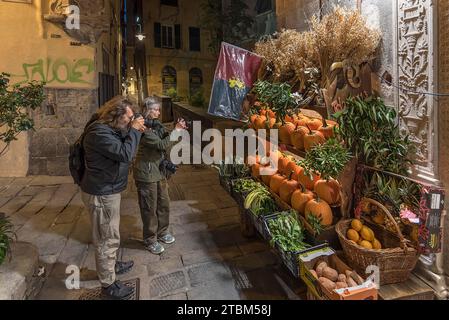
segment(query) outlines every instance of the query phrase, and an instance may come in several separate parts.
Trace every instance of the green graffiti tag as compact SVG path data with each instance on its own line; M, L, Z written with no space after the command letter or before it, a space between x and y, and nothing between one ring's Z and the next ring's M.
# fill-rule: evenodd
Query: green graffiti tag
M86 79L85 78L94 71L94 60L85 58L72 62L65 58L60 58L53 61L48 57L44 63L44 59L40 59L35 63L22 63L23 73L22 75L13 75L14 77L23 78L23 80L18 82L18 84L26 83L32 80L42 81L48 84L55 82L62 84L69 83L94 84Z

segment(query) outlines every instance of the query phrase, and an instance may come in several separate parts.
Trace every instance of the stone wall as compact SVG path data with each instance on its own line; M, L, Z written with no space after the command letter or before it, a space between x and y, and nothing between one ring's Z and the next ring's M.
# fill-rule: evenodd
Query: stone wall
M46 99L41 108L36 110L33 114L33 118L35 122L35 130L30 133L30 152L29 175L69 175L68 164L69 145L75 141L81 133L85 125L97 108L97 97L98 93L96 89L62 89L46 88Z
M20 140L12 143L6 157L0 161L0 176L49 175L69 175L67 158L70 144L76 140L90 116L97 108L100 88L99 73L109 74L108 80L111 81L111 76L115 76L113 84L116 94L119 90L120 69L122 65L120 27L120 0L104 1L77 0L76 4L80 5L80 29L65 29L65 5L74 1L43 0L33 1L33 5L16 2L0 2L0 39L2 39L2 50L0 50L0 71L12 74L11 83L26 83L33 80L45 82L46 100L40 108L32 112L36 129L20 136ZM26 41L18 35L26 35Z

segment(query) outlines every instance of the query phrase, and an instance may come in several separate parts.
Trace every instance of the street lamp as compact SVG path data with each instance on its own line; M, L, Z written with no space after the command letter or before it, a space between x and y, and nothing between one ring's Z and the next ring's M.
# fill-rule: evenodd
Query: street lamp
M136 37L139 41L143 41L144 40L146 36L142 33L142 29L141 24L137 24L139 27L139 31L136 35Z

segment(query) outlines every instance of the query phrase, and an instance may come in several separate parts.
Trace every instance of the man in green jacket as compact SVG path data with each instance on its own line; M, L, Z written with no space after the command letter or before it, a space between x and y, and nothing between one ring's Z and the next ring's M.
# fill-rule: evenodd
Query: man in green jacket
M140 141L136 159L134 166L133 173L137 188L139 205L143 224L143 238L145 246L152 254L160 254L164 251L164 247L159 243L172 244L176 239L170 233L168 229L169 225L169 202L168 187L166 177L160 170L160 163L168 154L168 150L173 143L170 139L170 134L158 120L160 113L160 104L154 97L149 97L144 100L142 113L144 117L152 123L151 129L146 130ZM185 121L182 119L176 123L175 130L182 130L186 128Z

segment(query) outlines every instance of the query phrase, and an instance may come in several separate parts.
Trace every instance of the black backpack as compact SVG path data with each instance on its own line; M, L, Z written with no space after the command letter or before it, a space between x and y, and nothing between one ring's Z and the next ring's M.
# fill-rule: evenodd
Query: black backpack
M70 172L75 184L80 185L84 174L85 168L84 154L83 141L85 133L83 133L77 140L74 144L70 145L69 158L69 168Z
M70 145L69 154L69 167L70 173L73 179L75 184L80 185L85 171L85 164L84 155L83 140L88 128L99 118L95 113L94 115L89 121L86 125L84 131L81 135L75 142L74 144Z

